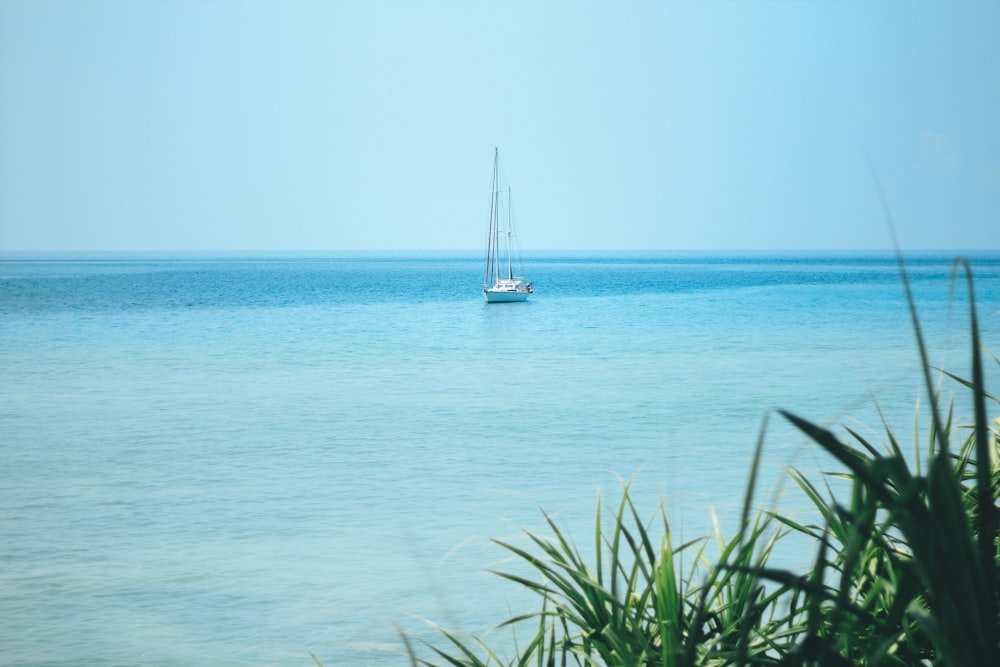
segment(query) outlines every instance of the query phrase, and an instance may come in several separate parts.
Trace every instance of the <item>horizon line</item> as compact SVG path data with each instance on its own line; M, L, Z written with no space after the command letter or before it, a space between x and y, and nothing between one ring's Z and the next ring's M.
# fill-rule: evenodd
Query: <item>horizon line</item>
M91 258L132 256L207 257L283 257L301 256L322 257L353 256L482 256L482 249L261 249L22 249L14 250L0 249L0 258L49 257L87 257ZM643 255L752 255L771 254L786 255L805 254L818 255L857 254L879 254L894 255L896 250L892 248L803 248L547 248L522 249L521 253L527 256L537 256L550 253L560 255ZM898 249L903 253L950 255L987 255L1000 253L1000 248L937 248L915 247Z

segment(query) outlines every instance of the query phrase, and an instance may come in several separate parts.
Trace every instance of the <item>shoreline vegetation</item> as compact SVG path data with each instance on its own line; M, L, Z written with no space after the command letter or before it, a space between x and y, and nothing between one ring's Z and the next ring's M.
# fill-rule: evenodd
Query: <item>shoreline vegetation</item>
M970 377L930 366L905 269L902 274L920 355L930 421L925 441L909 457L886 422L878 443L845 426L846 439L790 412L777 411L836 461L836 469L811 479L793 468L789 476L818 512L819 523L803 524L775 510L753 510L759 462L765 443L766 422L759 437L737 534L727 539L720 533L677 545L662 505L650 521L644 520L630 497L628 483L610 521L604 521L599 502L592 550L582 553L549 515L545 516L551 536L528 533L528 548L495 540L528 574L501 571L493 573L540 596L537 611L514 616L500 623L502 646L438 626L440 644L401 635L406 657L412 667L565 666L824 665L1000 665L998 494L1000 487L1000 400L985 388L983 363L1000 361L980 344L971 267L959 258L954 271L963 270L969 291L971 366ZM812 550L811 567L797 572L771 565L771 556L782 545L804 537ZM941 389L946 380L971 393L974 423L969 427L953 422L953 401Z

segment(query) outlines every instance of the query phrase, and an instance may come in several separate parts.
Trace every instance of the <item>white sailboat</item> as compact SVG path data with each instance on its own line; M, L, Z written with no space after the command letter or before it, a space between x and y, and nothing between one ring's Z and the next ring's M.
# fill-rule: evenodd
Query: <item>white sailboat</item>
M498 149L495 149L490 219L484 280L483 285L483 293L486 303L523 302L534 291L528 278L514 276L513 265L513 254L514 236L511 217L510 202L510 192L508 187L505 202L500 188L499 175Z

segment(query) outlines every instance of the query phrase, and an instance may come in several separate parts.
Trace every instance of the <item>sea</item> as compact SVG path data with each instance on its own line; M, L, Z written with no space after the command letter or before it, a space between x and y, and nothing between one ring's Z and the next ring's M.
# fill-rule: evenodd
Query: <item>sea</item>
M526 303L486 305L482 300L480 252L289 254L3 254L0 258L0 665L298 666L408 665L403 636L427 659L432 645L448 646L439 628L510 649L512 638L493 626L514 615L539 609L540 600L495 572L531 573L497 541L531 549L530 535L551 536L555 525L593 562L598 505L613 514L627 485L639 514L653 521L662 508L676 543L736 530L756 449L761 446L761 470L750 506L817 521L787 473L792 467L816 478L836 467L785 420L779 410L794 412L848 438L847 425L880 447L889 428L916 460L925 454L930 410L914 328L898 263L891 253L533 252L522 260L536 291ZM970 286L958 255L970 262L982 344L1000 352L1000 252L903 253L934 385L959 426L972 421L967 391L939 370L970 376ZM777 556L807 569L813 552L799 549ZM998 364L986 356L987 387L1000 393Z

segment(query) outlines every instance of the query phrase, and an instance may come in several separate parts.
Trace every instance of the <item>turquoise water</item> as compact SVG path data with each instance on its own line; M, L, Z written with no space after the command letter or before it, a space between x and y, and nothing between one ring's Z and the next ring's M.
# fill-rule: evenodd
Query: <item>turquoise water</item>
M919 383L916 348L893 260L881 255L587 255L578 253L529 255L525 268L537 290L528 303L485 306L479 293L479 255L298 257L179 256L47 257L5 256L0 265L0 659L3 665L311 665L310 650L328 665L403 665L397 626L416 636L433 636L425 620L477 633L535 602L485 571L515 567L490 537L522 542L521 527L544 533L543 507L590 551L597 498L618 499L621 479L634 478L635 495L651 517L660 499L685 539L708 532L712 508L728 526L740 506L747 469L765 413L778 406L831 425L844 422L878 428L871 392L904 442L911 442ZM933 362L965 374L968 366L966 291L949 294L950 256L918 255L908 260ZM772 417L765 436L767 481L758 502L806 512L799 497L771 486L788 462L810 470L824 464L793 430ZM1000 348L1000 255L974 256L983 342ZM988 377L995 392L1000 384L994 364Z

